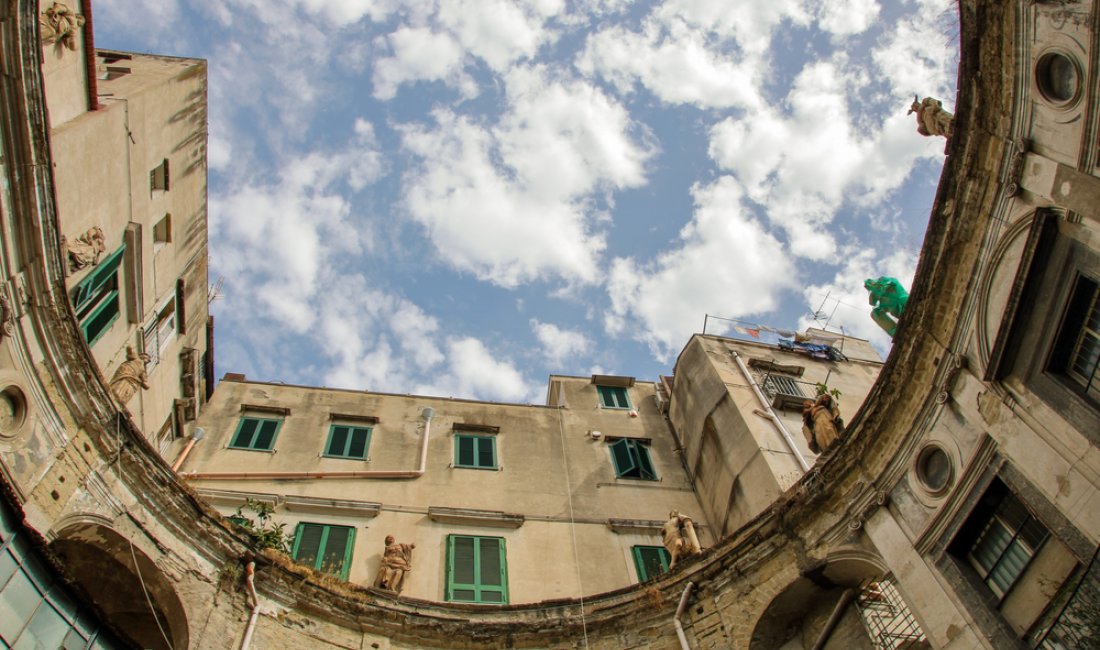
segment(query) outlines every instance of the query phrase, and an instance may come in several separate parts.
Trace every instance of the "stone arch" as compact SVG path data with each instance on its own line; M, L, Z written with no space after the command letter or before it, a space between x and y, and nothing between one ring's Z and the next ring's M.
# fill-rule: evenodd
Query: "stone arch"
M848 591L883 576L887 572L881 560L861 551L845 550L831 555L825 562L795 578L773 598L756 621L749 646L750 650L768 650L779 648L786 650L799 650L813 647L837 605ZM830 640L823 648L827 650L862 647L851 635L865 635L852 606L844 616Z
M96 521L97 517L82 517L57 531L49 549L60 558L75 581L74 587L87 601L96 607L107 622L137 647L165 650L183 650L189 646L189 632L184 608L169 580L148 555L117 531Z

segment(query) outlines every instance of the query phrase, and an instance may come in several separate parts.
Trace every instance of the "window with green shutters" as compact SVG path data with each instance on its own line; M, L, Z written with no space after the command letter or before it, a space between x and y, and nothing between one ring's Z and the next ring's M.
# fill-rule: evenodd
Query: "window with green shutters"
M299 523L296 530L292 553L294 561L322 572L333 574L346 581L350 570L356 530L351 527L308 523Z
M246 416L241 418L237 429L229 445L230 448L263 451L269 451L273 449L277 433L282 423L282 419L272 419Z
M597 386L601 406L605 408L610 408L627 409L631 408L630 402L628 396L627 388L618 386Z
M92 345L106 332L120 315L119 281L118 270L123 258L124 245L98 264L71 292L71 300L85 340Z
M634 546L632 550L638 577L641 583L668 571L670 560L670 555L664 547L656 546Z
M366 460L368 455L371 433L371 428L358 426L334 424L330 427L329 436L325 448L324 456L330 457Z
M455 535L450 535L447 539L447 580L445 600L452 602L463 602L504 604L508 603L507 574L505 544L504 538Z
M616 474L618 478L626 478L650 480L656 480L657 476L649 455L645 441L633 439L619 439L614 441L609 445Z
M456 433L454 437L455 441L455 467L485 469L497 469L495 442L495 437Z

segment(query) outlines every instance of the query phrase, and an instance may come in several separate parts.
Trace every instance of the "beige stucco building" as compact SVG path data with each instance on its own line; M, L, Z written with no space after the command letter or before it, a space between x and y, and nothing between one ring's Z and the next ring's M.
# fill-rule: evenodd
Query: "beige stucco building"
M1096 646L1099 595L1100 483L1097 308L1100 283L1100 12L1094 2L960 1L960 72L952 134L916 277L890 353L861 407L841 402L846 432L799 477L790 476L777 420L792 429L794 414L769 413L740 372L758 352L703 335L688 342L668 387L668 427L645 400L659 388L639 381L630 390L640 415L596 411L592 379L564 378L545 406L490 405L364 394L352 405L341 392L230 381L208 412L208 437L193 446L184 471L209 470L204 478L178 475L108 391L114 354L89 343L68 291L86 275L67 276L62 234L72 242L93 220L68 230L62 153L51 141L59 122L47 90L74 106L79 93L55 82L55 51L41 43L38 3L28 0L1 4L0 272L0 497L0 636L4 642L112 646L111 636L145 647L524 648L1075 648ZM620 425L626 436L650 437L657 486L694 486L694 493L652 489L662 508L697 504L707 551L642 584L635 584L625 553L634 541L603 520L620 508L643 522L664 516L638 504L636 484L618 488L607 440L589 437L589 428L611 436ZM357 508L357 540L347 583L260 551L226 517L232 503L209 504L195 489L262 493L281 498L279 517L335 525ZM507 539L510 603L447 602L442 576L444 535ZM557 526L567 505L598 522L575 525L614 558L592 568L594 583L564 575L536 585L526 565L546 558L524 548ZM417 443L429 440L422 477L355 480L363 492L334 489L348 480L237 480L210 477L217 472L308 471L283 462L289 452L323 471L420 471ZM406 595L399 596L367 586L385 528L416 547ZM521 451L529 444L564 468L535 493L515 496L524 513L462 478L473 472L500 487L521 470L541 472ZM461 428L496 441L498 468L448 468ZM370 460L323 458L332 424L344 424L344 455L356 449L355 423L372 425ZM248 414L282 417L275 454L222 447L255 446L265 429L235 429ZM120 349L152 315L158 296L149 295L140 315L114 345ZM769 371L794 377L801 360L776 356ZM131 177L144 179L161 154L152 150ZM851 381L872 367L854 359L843 370ZM779 497L752 501L745 488L750 482ZM419 513L385 509L387 503L418 508ZM674 469L677 447L684 450L680 475ZM535 601L541 588L561 598ZM542 433L526 439L521 422ZM422 409L434 408L430 433ZM106 237L117 251L121 230ZM306 495L306 484L331 492ZM225 459L251 457L244 468ZM596 490L599 502L579 502Z
M749 519L795 482L814 460L802 433L801 398L815 395L814 381L830 382L853 413L874 380L881 363L867 342L818 331L828 340L837 360L817 359L792 349L713 337L696 338L671 376L658 384L617 376L550 376L546 405L507 404L253 382L234 374L225 375L198 423L206 435L186 451L180 470L193 488L230 517L250 499L272 505L275 519L293 533L290 556L365 587L374 584L387 536L416 545L413 570L406 576L402 595L426 600L527 603L611 591L658 576L670 566L661 528L673 510L692 518L702 547L713 546L715 526L728 527L727 518ZM685 359L699 345L740 352L751 367L746 376L777 404L744 406L738 394L715 409L703 399L713 381L725 391L732 361L726 356ZM492 590L460 589L457 576L472 559L454 556L456 543L493 544ZM698 453L698 431L681 443L675 418L701 423L707 417L741 418L741 428L722 424L720 439L708 438L706 444L727 444L738 449ZM737 514L714 511L701 503L730 484L704 473L717 465L724 476L742 476ZM761 408L783 413L793 450L753 410ZM752 465L762 455L772 462Z

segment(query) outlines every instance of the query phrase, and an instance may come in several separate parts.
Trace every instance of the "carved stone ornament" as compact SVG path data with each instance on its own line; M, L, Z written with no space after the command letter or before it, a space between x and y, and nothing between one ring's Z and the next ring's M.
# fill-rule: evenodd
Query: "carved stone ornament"
M14 312L6 292L0 290L0 336L10 336L13 331Z
M952 136L954 115L946 111L942 108L942 102L931 97L927 97L921 100L914 96L914 100L907 114L916 113L917 127L918 133L925 136L941 136L949 138Z
M40 13L39 18L42 43L56 43L58 47L62 46L73 51L77 50L76 31L85 25L85 17L77 13L66 5L56 1L52 6Z
M848 523L848 529L855 531L861 529L864 523L877 508L885 504L887 497L885 492L861 481L856 488L856 495L848 502L856 513Z
M374 583L374 587L398 593L402 590L405 574L412 570L411 559L415 544L396 543L393 535L387 535L385 539L385 548L380 566Z
M110 387L115 396L124 407L139 388L146 389L150 387L147 381L145 365L149 359L148 355L136 353L133 347L127 347L127 360L121 364L115 372L110 382Z
M67 248L69 260L69 273L98 264L100 256L106 251L105 236L101 228L97 225L70 242L62 242Z
M701 554L702 550L691 518L681 514L676 510L669 513L669 518L662 528L664 545L671 558L669 569L674 568L680 558Z

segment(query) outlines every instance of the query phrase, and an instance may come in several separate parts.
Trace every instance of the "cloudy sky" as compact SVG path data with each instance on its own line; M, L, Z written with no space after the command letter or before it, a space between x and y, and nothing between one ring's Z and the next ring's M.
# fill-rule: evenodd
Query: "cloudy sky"
M262 380L520 402L543 402L548 374L626 373L646 380L671 372L677 353L708 315L791 329L820 322L872 340L885 352L890 344L870 320L862 279L890 274L910 285L943 159L943 139L920 137L906 111L915 94L936 96L954 108L958 26L951 0L421 0L94 0L96 43L100 47L206 58L209 66L209 207L211 282L225 278L214 304L218 374L237 371ZM735 322L708 320L707 333L722 333Z

